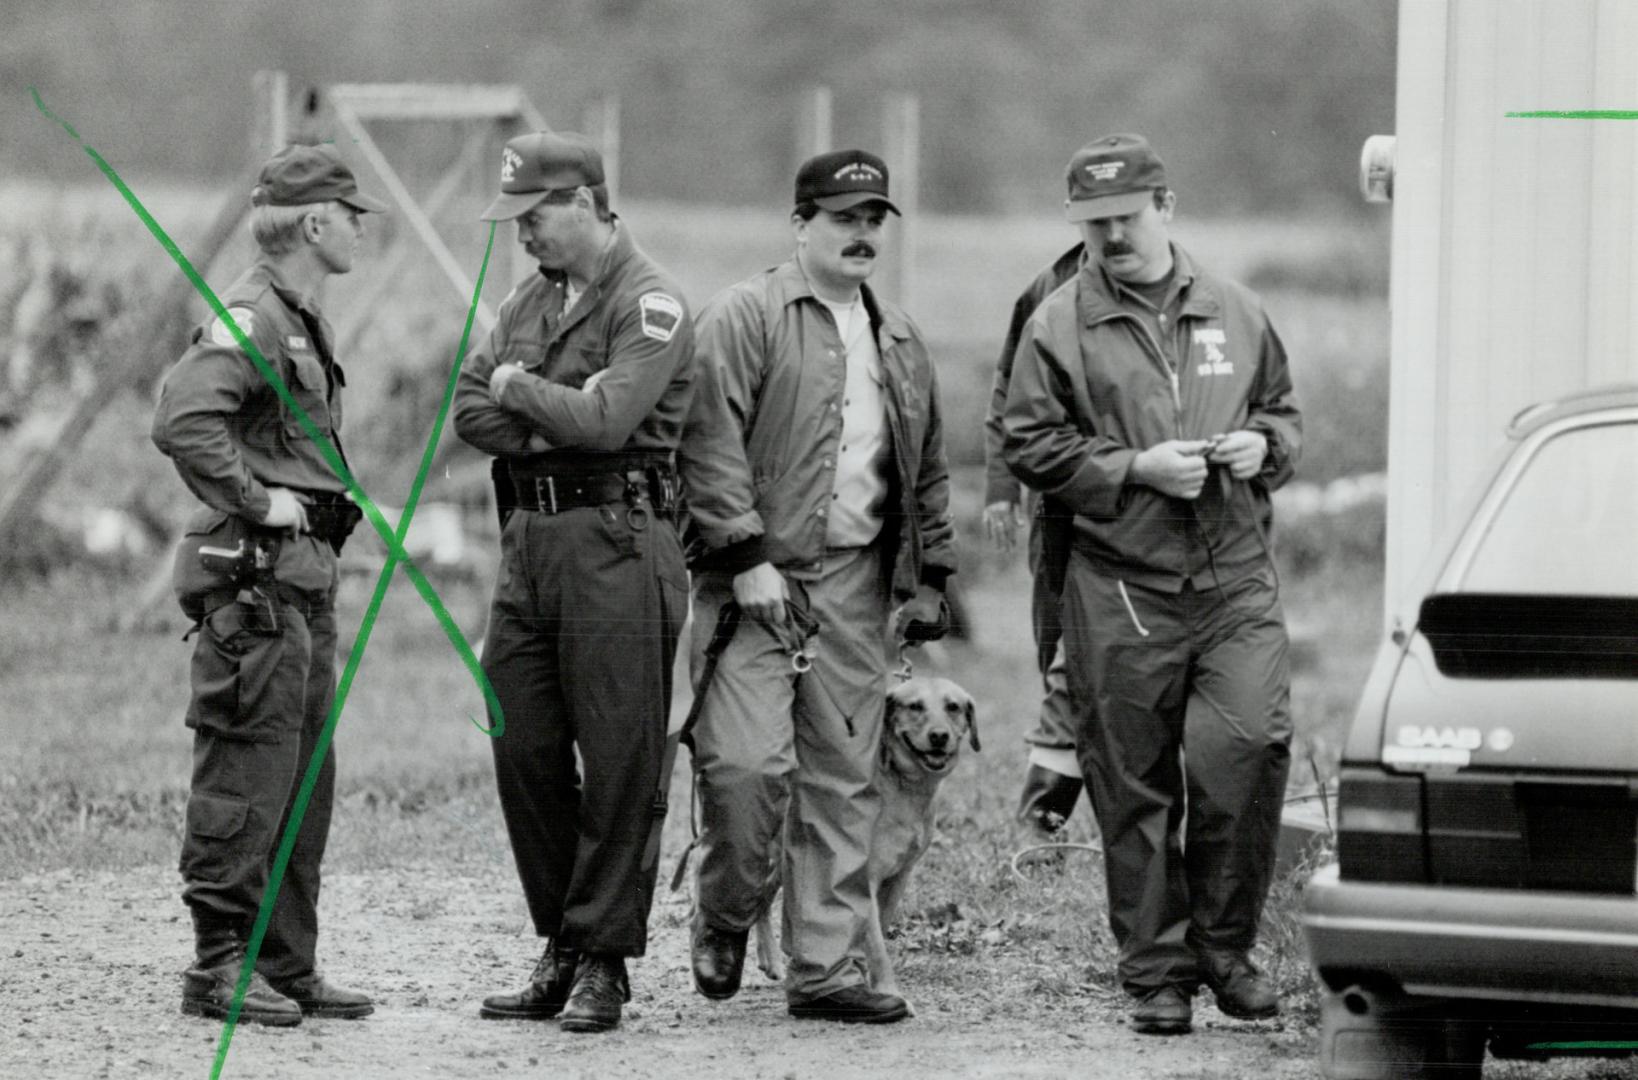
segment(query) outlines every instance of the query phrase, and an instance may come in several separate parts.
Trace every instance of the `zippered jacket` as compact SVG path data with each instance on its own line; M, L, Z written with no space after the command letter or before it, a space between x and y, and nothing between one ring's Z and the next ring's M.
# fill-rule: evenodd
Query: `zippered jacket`
M846 352L833 317L813 292L800 265L794 259L727 288L705 305L697 325L698 385L678 458L696 539L695 568L739 572L765 561L800 578L821 570L841 429ZM935 370L919 331L899 308L880 299L866 285L861 291L880 356L893 465L880 542L893 567L892 591L903 599L924 582L941 588L954 568L954 534Z
M1172 245L1178 293L1158 339L1152 322L1095 259L1040 304L1020 339L1003 419L1005 461L1024 483L1057 499L1074 511L1075 544L1102 572L1175 594L1189 581L1197 589L1215 588L1260 569L1270 561L1271 492L1290 479L1301 448L1301 420L1293 395L1285 350L1257 297L1246 288L1200 270L1182 248ZM1215 468L1197 500L1178 499L1130 479L1131 464L1139 452L1165 441L1201 439L1242 429L1258 431L1269 440L1263 470L1247 482L1233 481L1225 468Z

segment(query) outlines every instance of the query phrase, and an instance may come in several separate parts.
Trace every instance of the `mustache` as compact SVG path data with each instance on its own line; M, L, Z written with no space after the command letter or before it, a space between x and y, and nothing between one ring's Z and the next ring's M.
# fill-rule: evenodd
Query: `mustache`
M1105 242L1102 248L1102 256L1106 258L1135 254L1134 249L1128 243L1116 241Z
M848 244L841 252L842 257L862 256L872 258L876 257L877 251L874 245L870 242L861 240Z

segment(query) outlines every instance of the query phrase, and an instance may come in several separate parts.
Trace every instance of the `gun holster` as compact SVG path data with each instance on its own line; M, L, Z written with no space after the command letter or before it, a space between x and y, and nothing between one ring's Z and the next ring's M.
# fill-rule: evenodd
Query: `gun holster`
M236 601L255 609L246 613L246 627L269 636L280 632L275 572L282 542L278 537L234 515L206 510L191 520L179 545L173 571L173 587L183 611L197 626L215 609Z

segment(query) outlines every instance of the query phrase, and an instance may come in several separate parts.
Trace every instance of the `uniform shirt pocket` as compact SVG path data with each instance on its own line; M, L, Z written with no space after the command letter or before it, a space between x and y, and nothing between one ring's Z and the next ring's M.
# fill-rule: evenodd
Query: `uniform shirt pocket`
M305 352L294 352L289 355L294 378L290 387L292 395L311 421L323 432L329 430L329 412L326 404L328 383L322 364L314 354ZM287 408L287 430L291 435L304 434L305 429L295 411Z

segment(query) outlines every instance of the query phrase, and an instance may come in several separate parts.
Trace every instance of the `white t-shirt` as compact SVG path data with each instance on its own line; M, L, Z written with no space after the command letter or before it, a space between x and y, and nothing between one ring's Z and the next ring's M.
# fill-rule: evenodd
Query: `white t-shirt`
M862 547L874 541L882 526L880 510L887 491L884 469L889 448L880 357L863 300L857 295L849 306L821 300L834 316L845 350L846 367L842 411L842 431L835 463L832 498L827 519L826 542L828 547Z

